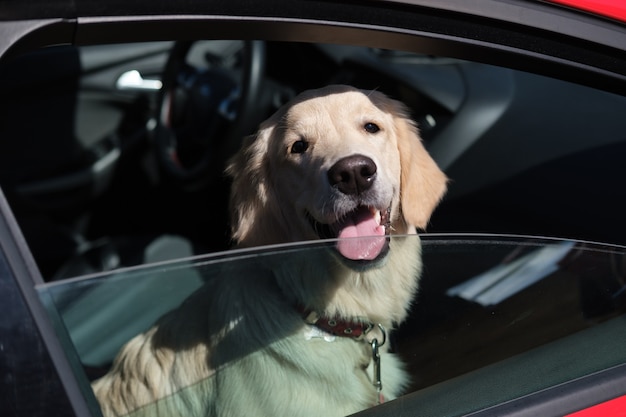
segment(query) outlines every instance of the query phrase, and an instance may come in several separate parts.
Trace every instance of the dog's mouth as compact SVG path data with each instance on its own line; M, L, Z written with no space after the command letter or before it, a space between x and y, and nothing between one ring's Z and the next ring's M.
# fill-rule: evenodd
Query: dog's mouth
M345 259L356 261L372 261L385 256L388 250L391 221L391 207L381 210L366 206L359 206L354 210L342 216L340 220L330 224L326 224L316 221L310 213L306 213L308 221L320 239L329 239L338 238L336 249Z

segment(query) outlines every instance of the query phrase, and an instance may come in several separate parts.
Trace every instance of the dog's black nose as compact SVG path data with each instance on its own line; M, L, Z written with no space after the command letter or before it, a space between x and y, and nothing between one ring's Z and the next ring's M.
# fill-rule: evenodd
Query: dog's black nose
M370 188L374 181L376 175L377 167L371 158L361 155L353 155L340 160L331 167L328 172L328 178L331 186L336 186L342 193L351 195L359 194Z

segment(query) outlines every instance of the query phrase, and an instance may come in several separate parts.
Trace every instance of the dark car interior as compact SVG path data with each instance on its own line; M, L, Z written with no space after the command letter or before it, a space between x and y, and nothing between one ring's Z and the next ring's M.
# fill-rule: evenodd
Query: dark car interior
M527 393L623 363L623 353L617 348L625 339L622 322L626 306L624 250L617 245L626 245L622 216L626 209L626 191L622 185L626 167L622 162L626 149L625 96L524 71L444 56L361 46L283 41L200 40L48 47L13 56L0 65L0 185L46 285L60 290L74 279L131 267L221 251L230 248L227 200L230 186L223 173L226 160L237 150L244 136L253 134L258 124L302 90L338 83L379 90L409 105L427 148L450 178L449 191L423 234L427 267L414 311L393 340L414 371L413 400L446 415L454 415L444 393L457 388L470 411L515 398L520 391L500 389L508 380L489 380L494 375L516 375L529 383ZM576 246L559 262L559 272L498 306L450 295L447 291L494 265L506 264L553 242L551 238L577 239ZM506 244L492 245L489 240L473 242L483 258L459 249L453 261L439 246L439 233L503 234ZM586 358L590 338L577 333L602 328L592 335L606 347L602 355ZM108 365L79 363L87 380L99 377ZM521 245L509 235L542 236L541 245ZM529 363L558 370L548 379ZM543 356L532 350L551 343L559 345ZM571 364L586 363L582 371ZM514 371L498 373L506 365ZM585 241L606 243L598 247Z

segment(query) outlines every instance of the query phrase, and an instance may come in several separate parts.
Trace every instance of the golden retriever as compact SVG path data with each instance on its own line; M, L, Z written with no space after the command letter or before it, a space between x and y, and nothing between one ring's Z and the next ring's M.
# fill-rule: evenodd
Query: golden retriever
M231 160L226 172L232 177L231 203L233 239L240 248L295 241L340 238L300 259L285 251L279 264L248 268L211 281L144 334L137 336L122 349L109 373L92 385L105 416L124 415L203 416L272 416L347 415L398 396L409 380L399 359L388 351L385 332L404 319L418 285L421 267L420 244L415 230L424 227L445 191L447 179L426 152L405 107L377 91L363 91L347 86L331 86L302 93L261 125L257 135L247 138L240 152Z

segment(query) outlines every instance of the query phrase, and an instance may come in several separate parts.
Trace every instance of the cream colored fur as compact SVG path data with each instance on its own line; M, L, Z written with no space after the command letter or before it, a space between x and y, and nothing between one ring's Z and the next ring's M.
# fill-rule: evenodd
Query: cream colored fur
M331 342L321 337L310 337L314 328L304 322L295 305L301 305L331 317L338 316L348 319L365 318L390 330L404 319L417 287L421 266L418 236L402 237L426 226L432 211L445 191L446 179L424 149L404 106L378 92L366 92L343 86L332 86L303 93L262 124L256 136L247 138L241 151L231 160L227 171L234 181L231 196L233 238L239 247L319 239L304 213L308 213L320 222L333 223L352 202L328 183L326 172L338 159L359 153L372 159L377 167L375 182L366 204L391 208L391 242L388 257L369 269L352 269L329 249L318 250L300 258L288 254L280 263L260 264L209 282L178 309L163 317L151 330L133 339L123 348L109 373L92 385L105 415L220 416L273 416L346 415L376 404L377 394L372 382L372 354L369 340L383 336L375 330L363 341L338 336ZM383 393L387 401L399 395L409 379L398 358L386 350L388 344L381 349ZM307 140L307 152L291 153L294 141ZM372 135L363 129L365 123L375 123L381 130Z

